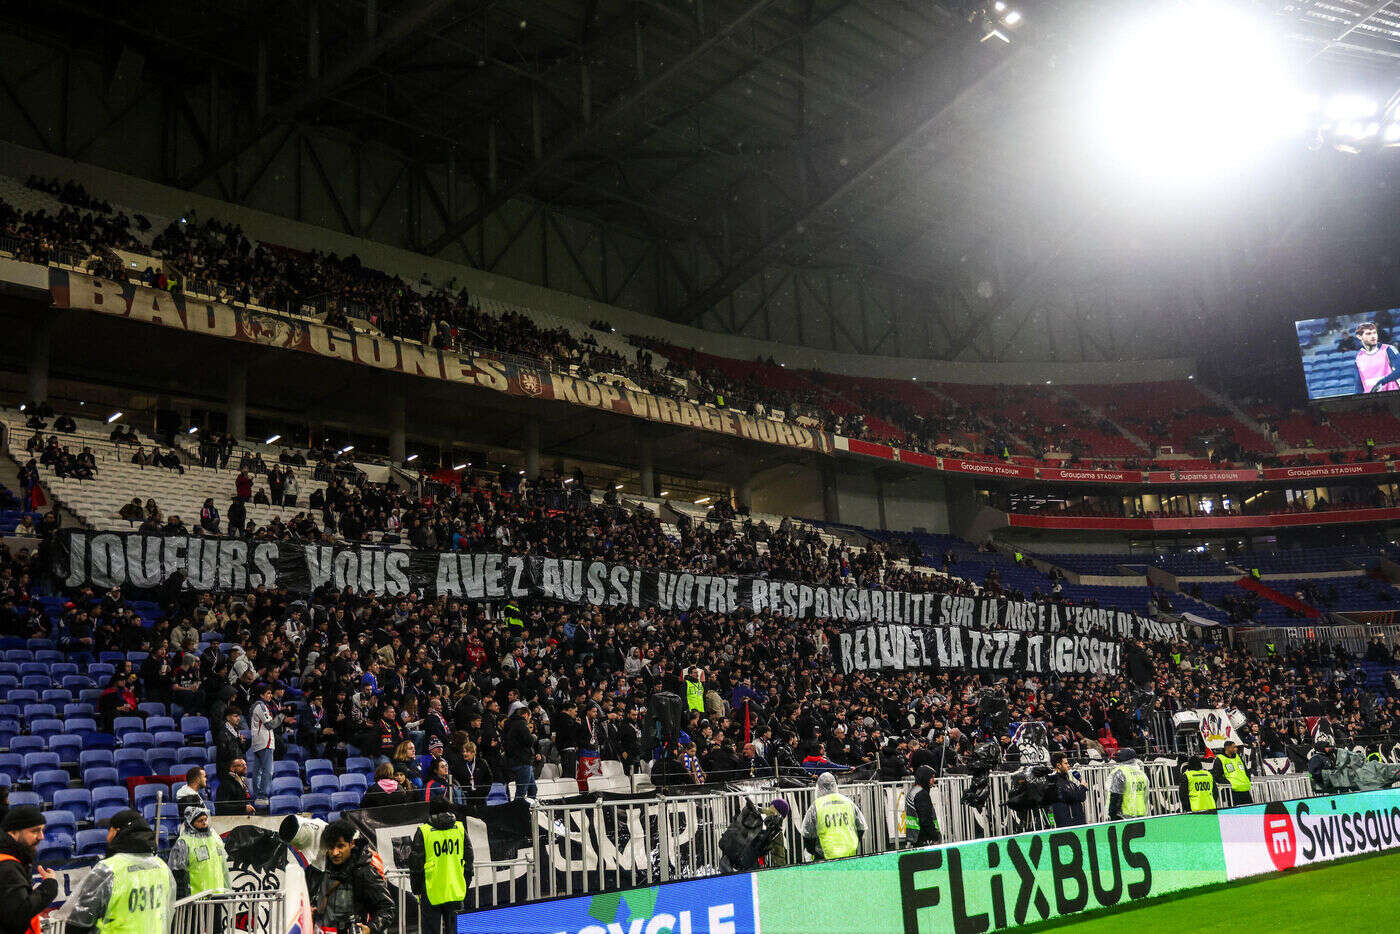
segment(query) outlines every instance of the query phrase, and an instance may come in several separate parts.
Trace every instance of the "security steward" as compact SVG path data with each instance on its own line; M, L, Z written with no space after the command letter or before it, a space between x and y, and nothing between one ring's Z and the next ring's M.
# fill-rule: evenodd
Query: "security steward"
M473 855L463 823L457 819L449 802L438 800L432 802L432 812L427 822L419 825L412 840L408 860L411 888L420 901L421 915L419 930L422 934L452 934L456 929L456 915L461 911L473 869Z
M175 897L175 883L170 868L156 855L157 843L155 834L136 810L126 809L112 816L109 825L106 857L95 865L83 879L71 902L74 906L68 918L67 934L167 934L171 927Z
M8 810L0 824L0 903L3 907L3 914L0 918L0 931L4 934L40 934L40 915L57 896L58 882L53 872L35 863L37 848L44 838L45 818L37 807L22 805ZM37 885L31 886L31 867L35 867L42 880Z
M513 630L517 632L522 632L524 628L524 622L523 615L517 603L512 600L505 605L503 612L503 616L509 630Z
M1222 752L1217 755L1213 769L1213 779L1223 787L1228 785L1230 806L1240 806L1252 803L1252 782L1242 755L1235 741L1230 740L1225 742Z
M829 772L823 772L818 777L815 802L805 815L802 833L805 848L817 859L834 859L857 855L860 851L862 838L867 829L864 817L849 798L837 791L836 778Z
M1116 764L1109 776L1108 791L1108 820L1134 819L1147 816L1149 809L1149 780L1133 748L1122 746L1114 756Z
M1200 757L1194 756L1187 760L1181 771L1180 789L1183 813L1201 813L1214 812L1216 808L1214 789L1215 784L1211 773L1203 768Z
M211 829L208 810L202 806L190 806L185 809L179 836L166 858L175 880L177 897L181 899L206 892L225 891L230 888L230 878L225 847L221 836Z
M703 717L704 713L704 674L700 669L693 667L688 670L684 683L686 691L687 710L699 712Z
M921 765L916 772L914 789L905 798L905 842L911 847L941 843L941 832L931 798L931 789L935 776L935 771L931 766Z

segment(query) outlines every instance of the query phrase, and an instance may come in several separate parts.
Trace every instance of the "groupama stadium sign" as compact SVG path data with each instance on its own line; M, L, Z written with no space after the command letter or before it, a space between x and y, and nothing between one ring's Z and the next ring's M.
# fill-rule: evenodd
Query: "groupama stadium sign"
M1318 465L1282 468L1156 471L1040 467L967 457L931 455L851 438L795 424L577 378L486 352L456 352L375 334L349 332L314 321L174 295L168 292L58 269L48 269L48 287L54 307L83 310L189 333L298 352L519 397L550 400L681 427L826 454L854 454L957 475L1081 484L1209 484L1288 480L1321 480L1396 472L1396 464L1384 462Z
M1393 790L1307 799L1233 809L1213 814L1185 814L1115 822L719 877L464 914L458 918L458 934L664 934L809 934L816 930L860 934L971 934L1010 929L1304 865L1400 847L1400 791Z

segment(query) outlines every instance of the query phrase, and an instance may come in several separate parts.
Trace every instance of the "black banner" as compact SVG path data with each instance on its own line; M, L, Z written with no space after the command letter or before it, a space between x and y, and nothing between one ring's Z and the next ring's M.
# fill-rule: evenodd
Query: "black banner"
M637 567L605 561L512 556L490 553L427 552L385 548L71 530L56 537L52 569L64 586L159 588L177 574L196 591L242 592L263 586L307 594L323 586L382 596L458 597L471 600L542 599L595 606L656 607L665 611L767 612L788 618L1009 630L1026 633L1103 632L1114 638L1174 639L1185 635L1182 623L1160 623L1118 610L1006 601L1001 599L810 584L750 577L709 575Z
M840 634L837 654L842 672L947 669L1038 674L1118 674L1121 644L1089 636L978 630L959 627L928 627L892 624L853 627Z

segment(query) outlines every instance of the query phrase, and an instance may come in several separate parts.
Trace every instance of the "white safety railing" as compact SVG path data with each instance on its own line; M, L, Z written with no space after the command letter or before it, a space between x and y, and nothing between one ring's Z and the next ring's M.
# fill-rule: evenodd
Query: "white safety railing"
M235 892L206 893L179 900L174 905L170 934L233 934L237 932L275 932L287 930L284 893L273 890L248 890ZM67 919L66 909L60 908L57 912L41 919L41 934L67 934Z

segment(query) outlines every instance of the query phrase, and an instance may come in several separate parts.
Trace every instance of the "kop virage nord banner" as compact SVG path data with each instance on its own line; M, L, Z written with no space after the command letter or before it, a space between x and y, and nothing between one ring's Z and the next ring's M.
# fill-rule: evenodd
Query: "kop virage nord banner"
M114 586L159 587L178 574L195 590L240 592L264 586L307 593L324 586L389 597L411 594L485 600L532 598L598 606L657 607L667 611L766 612L790 618L995 628L1042 632L1085 632L1099 628L1113 635L1169 640L1185 633L1183 625L1158 623L1118 611L1006 602L990 599L811 584L749 577L706 575L598 561L512 556L490 553L428 552L362 547L72 530L55 538L52 571L67 586L106 589Z
M1077 674L1116 674L1120 668L1121 644L1083 635L1060 635L1006 631L986 631L956 627L930 627L890 624L855 627L839 634L838 659L843 672L894 670L947 669L1011 672Z

